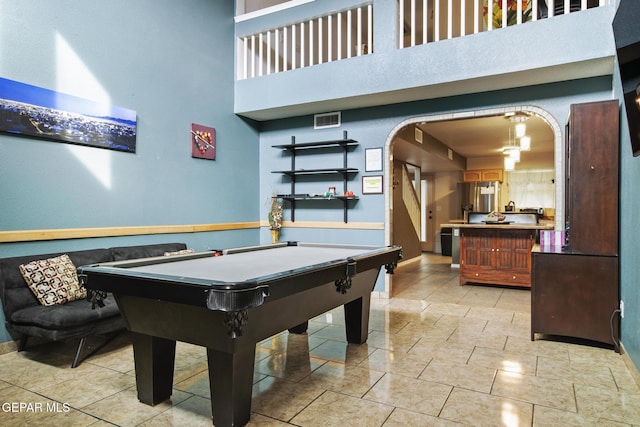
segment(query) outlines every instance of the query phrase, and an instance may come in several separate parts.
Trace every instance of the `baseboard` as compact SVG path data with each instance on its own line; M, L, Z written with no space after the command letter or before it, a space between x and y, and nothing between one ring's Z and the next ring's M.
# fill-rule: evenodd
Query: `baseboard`
M624 344L620 343L621 354L624 362L632 376L637 386L640 388L640 373L635 365L624 348Z
M18 343L15 341L7 341L9 342L1 343L0 346L0 355L1 355L17 351L18 347Z

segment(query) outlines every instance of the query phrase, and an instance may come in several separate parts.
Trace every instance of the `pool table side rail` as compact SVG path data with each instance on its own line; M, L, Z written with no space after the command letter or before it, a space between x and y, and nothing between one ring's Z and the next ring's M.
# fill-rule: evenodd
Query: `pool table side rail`
M308 288L340 278L348 278L360 271L365 271L373 268L379 269L383 264L391 274L401 256L401 249L398 245L372 250L349 258L315 264L278 273L238 282L228 282L183 276L163 275L146 272L127 270L133 267L212 256L217 256L219 252L209 252L167 257L156 257L123 262L115 262L82 266L77 269L81 284L91 291L107 292L142 297L146 297L192 305L207 307L212 310L229 311L240 311L263 304L265 296L275 300L281 296L283 283L293 283L302 289ZM297 280L301 276L306 276L304 280ZM314 275L308 275L312 270Z

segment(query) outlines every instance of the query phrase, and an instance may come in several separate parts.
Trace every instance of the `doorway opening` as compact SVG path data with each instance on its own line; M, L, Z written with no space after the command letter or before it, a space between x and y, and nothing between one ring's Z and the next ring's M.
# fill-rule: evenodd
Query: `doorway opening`
M483 127L490 128L503 125L499 130L494 129L493 139L504 140L504 146L511 141L507 128L513 125L507 118L511 114L526 114L530 119L530 128L534 130L537 123L544 133L531 138L534 148L529 156L547 157L546 166L551 173L549 181L553 183L553 217L556 229L561 229L564 215L564 154L564 144L560 123L549 113L539 107L525 105L481 110L456 113L454 120L451 113L407 118L396 125L388 135L385 145L385 157L389 163L385 171L385 244L401 244L405 261L418 257L424 252L441 253L440 234L440 225L462 216L461 201L456 197L458 183L462 182L463 171L470 169L483 169L488 162L498 161L502 169L504 157L503 151L483 147ZM401 218L405 211L398 193L402 192L402 171L405 165L411 165L415 171L407 173L415 177L411 184L417 191L420 201L420 225L416 239L418 245L416 251L413 244L406 245L398 239L406 230L405 220ZM385 294L391 295L392 279L385 279ZM463 130L467 130L462 141L456 141L454 136L460 136ZM508 183L504 183L505 195L510 194ZM518 173L525 173L523 162ZM547 147L545 152L540 151L543 146Z

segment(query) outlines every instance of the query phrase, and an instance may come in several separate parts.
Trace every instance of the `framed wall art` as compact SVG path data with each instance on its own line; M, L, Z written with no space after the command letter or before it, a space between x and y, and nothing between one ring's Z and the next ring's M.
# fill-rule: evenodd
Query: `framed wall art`
M383 155L383 148L373 148L365 150L365 172L382 171L383 169L383 161L382 163Z
M362 194L383 194L383 175L376 175L374 176L362 176Z
M190 133L192 158L199 158L211 160L215 160L216 156L216 141L215 130L214 128L196 124L192 124Z
M97 102L51 90L30 85L11 80L0 78L0 132L14 135L114 150L135 153L137 128L136 112L125 108Z

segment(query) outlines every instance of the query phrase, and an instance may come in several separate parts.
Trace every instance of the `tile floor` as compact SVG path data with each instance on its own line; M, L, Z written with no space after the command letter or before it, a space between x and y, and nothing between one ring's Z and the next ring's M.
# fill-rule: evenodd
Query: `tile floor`
M421 259L400 266L394 279L394 296L391 300L373 299L369 338L366 345L346 344L341 310L336 310L312 320L308 335L281 334L260 343L256 356L251 426L573 426L640 426L640 390L622 357L613 350L547 340L530 341L530 292L526 290L458 285L458 271L449 267L450 258L426 254ZM0 426L211 426L211 417L205 349L179 343L172 400L152 407L137 402L132 351L126 332L106 349L73 369L69 367L74 347L70 344L47 343L23 352L0 355Z

